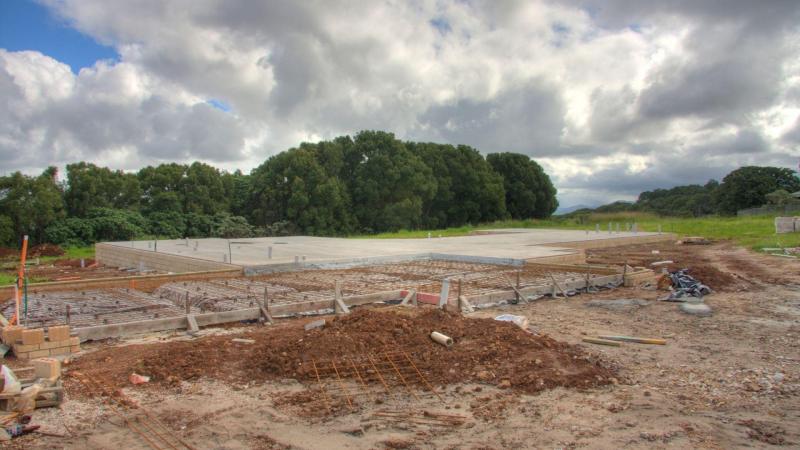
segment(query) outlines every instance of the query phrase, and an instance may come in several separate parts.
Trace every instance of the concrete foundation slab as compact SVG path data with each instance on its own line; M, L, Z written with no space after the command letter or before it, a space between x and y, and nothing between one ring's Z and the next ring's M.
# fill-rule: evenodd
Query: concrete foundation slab
M186 266L198 267L201 263L192 266L191 260L200 260L204 270L228 268L232 265L254 269L250 272L288 270L294 268L332 268L337 264L369 264L418 259L458 259L470 262L496 264L520 264L525 261L578 254L577 249L611 245L621 245L641 240L670 239L671 235L637 232L590 232L577 230L509 229L483 232L476 235L456 237L420 239L361 239L300 236L241 239L184 239L178 240L118 242L98 244L97 258L100 262L116 265L158 265L158 269L179 272ZM162 260L155 255L165 255Z

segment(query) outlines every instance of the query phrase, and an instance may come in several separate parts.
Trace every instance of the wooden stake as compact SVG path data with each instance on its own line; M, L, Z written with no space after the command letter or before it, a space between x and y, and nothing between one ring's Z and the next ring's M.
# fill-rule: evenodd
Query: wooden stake
M474 308L470 303L467 298L463 296L459 296L459 301L461 309L462 312L466 311L466 312L470 313L474 312Z
M586 337L581 340L584 342L602 345L613 346L618 347L621 345L620 342L609 340L596 338Z
M400 305L403 306L409 306L409 302L416 294L416 290L414 289L410 289L404 299L402 301Z
M553 282L554 283L554 287L558 288L559 292L560 290L562 294L565 298L567 296L566 293L560 286L557 282L552 273L548 273L548 274Z
M666 345L666 341L664 339L650 338L645 338L626 336L604 335L599 335L598 338L607 340L625 342L629 342L645 344L662 345Z
M28 235L24 235L20 259L20 263L15 291L16 303L16 324L20 325L20 306L25 274L25 265L27 254L28 242L29 238Z
M338 314L338 313L349 314L350 312L349 307L343 302L341 290L341 282L338 280L336 280L335 285L334 311Z

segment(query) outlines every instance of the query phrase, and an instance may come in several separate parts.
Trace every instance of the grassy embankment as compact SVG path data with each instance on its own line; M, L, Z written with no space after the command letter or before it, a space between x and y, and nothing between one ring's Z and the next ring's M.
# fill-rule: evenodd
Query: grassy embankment
M597 223L602 231L606 231L609 223L620 223L623 230L626 223L637 223L641 231L657 231L660 224L663 232L671 232L681 236L703 236L710 239L730 239L742 246L757 249L768 247L793 247L800 246L800 233L776 235L774 231L774 216L726 217L681 218L675 217L664 217L643 213L604 213L587 215L582 218L554 218L543 220L509 220L472 226L467 226L437 230L404 230L394 233L384 233L367 236L357 236L361 238L424 238L430 233L435 237L463 236L479 230L510 228L544 228L594 230Z
M39 258L39 264L45 264L58 260L65 259L93 259L95 255L95 250L93 245L86 247L71 247L65 248L65 254L60 256L48 256ZM12 284L16 281L16 272L19 266L18 256L4 261L0 267L0 286ZM44 278L32 277L27 277L30 284L47 280ZM28 264L33 264L37 259L29 257Z

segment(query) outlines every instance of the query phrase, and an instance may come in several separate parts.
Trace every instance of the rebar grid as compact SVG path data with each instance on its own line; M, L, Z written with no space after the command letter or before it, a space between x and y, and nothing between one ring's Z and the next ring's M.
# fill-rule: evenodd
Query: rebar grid
M310 363L313 369L313 379L315 386L320 392L327 409L331 410L333 405L338 404L346 405L349 411L354 411L358 405L358 401L365 399L372 401L383 396L394 398L399 396L401 390L419 402L423 397L436 397L440 402L444 400L419 369L407 352L400 350L354 356L334 357L322 360L311 359Z

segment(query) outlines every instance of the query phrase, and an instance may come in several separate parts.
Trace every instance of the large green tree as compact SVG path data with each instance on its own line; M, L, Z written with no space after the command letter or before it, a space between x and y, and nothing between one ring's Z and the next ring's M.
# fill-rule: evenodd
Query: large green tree
M423 205L432 199L436 191L436 183L433 178L433 172L419 157L407 149L403 143L395 138L393 134L379 131L361 131L350 143L345 140L340 141L344 146L344 155L343 178L347 184L352 197L354 213L362 231L391 231L418 228L422 222Z
M34 243L44 242L45 236L45 230L51 223L64 218L66 214L64 206L63 193L57 181L57 168L49 167L40 176L32 177L16 172L9 176L0 177L0 211L11 220L13 233L15 237L14 241L19 242L26 233Z
M121 171L113 171L105 167L99 167L91 163L81 162L67 165L67 185L64 195L65 202L69 215L75 217L85 217L88 211L94 207L138 210L141 192L138 178L133 174L128 174Z
M232 187L230 180L224 178L221 170L200 162L195 162L187 167L184 175L178 183L180 195L182 199L182 209L184 213L192 213L213 214L217 212L228 212L230 208L230 201L228 193Z
M494 153L487 155L487 161L497 173L503 176L506 199L506 207L512 218L518 219L539 218L549 217L558 207L558 202L556 198L556 190L549 177L544 171L541 166L526 155L513 153Z
M436 187L435 195L423 205L422 226L429 228L457 226L470 223L474 224L502 219L506 215L505 192L503 185L503 178L497 174L478 151L468 146L457 146L429 143L420 143L406 142L406 147L421 159L432 171Z
M320 153L316 144L304 144L297 148L288 150L270 158L251 173L251 217L256 225L269 226L274 223L286 221L304 233L327 235L348 233L354 228L349 197L344 183L334 174L328 173L318 159Z
M181 185L181 181L185 175L188 166L175 163L163 164L155 167L149 166L140 170L137 175L142 191L142 206L145 212L149 213L154 212L168 212L177 210L182 212L183 208L183 198L180 191Z
M800 191L800 181L792 170L787 168L751 166L746 166L735 170L725 176L715 193L716 201L719 212L723 214L735 214L739 210L764 205L767 201L766 195L780 189L790 192Z

